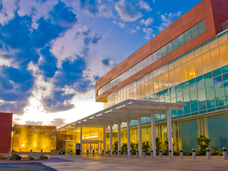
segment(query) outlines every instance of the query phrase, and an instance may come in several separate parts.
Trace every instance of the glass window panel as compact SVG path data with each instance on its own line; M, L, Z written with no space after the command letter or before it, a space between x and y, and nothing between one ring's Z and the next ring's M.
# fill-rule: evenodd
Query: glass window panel
M217 39L215 37L215 39L209 42L210 48L211 49L216 48L214 47L218 46Z
M228 64L228 42L226 42L226 43L222 45L221 44L219 48L221 61L221 65L223 66Z
M145 97L145 93L144 84L141 84L140 93L140 99L144 98Z
M181 76L182 82L189 80L188 79L187 65L188 64L185 64L181 65Z
M187 60L191 60L193 57L193 53L192 52L188 54L187 55Z
M205 110L206 108L206 98L205 89L200 90L198 92L198 96L199 110Z
M206 92L207 104L207 108L211 108L215 107L215 103L214 90L213 86L206 88Z
M212 49L210 52L211 56L211 60L212 68L213 70L219 68L220 66L220 60L218 48L214 48L216 49Z
M222 81L222 76L218 76L218 77L213 78L213 83L216 84L223 82Z
M183 45L185 42L184 38L184 34L181 35L177 38L178 40L179 47Z
M213 73L213 77L214 77L218 76L222 74L221 69L222 68L220 68L215 70L211 73Z
M158 77L159 87L159 91L163 90L163 84L164 86L163 79L163 74Z
M208 87L213 85L213 80L211 79L209 79L205 81L205 86Z
M139 84L136 88L137 100L139 100L141 96L140 87L140 86Z
M147 67L148 65L148 61L146 57L143 61L143 68Z
M209 49L209 44L207 43L201 46L201 52L204 53L208 51Z
M219 44L221 44L227 41L227 34L225 32L225 34L219 37L218 40Z
M207 72L209 73L205 74L204 75L205 80L208 79L212 78L212 72Z
M195 26L191 28L191 31L192 39L198 36L199 35L198 26L199 25L195 25Z
M171 51L172 53L172 42L168 43L166 46L166 51L168 55Z
M191 112L195 112L198 111L198 105L197 96L197 92L193 92L192 94L191 92Z
M188 73L189 79L191 79L195 77L195 72L194 63L192 59L191 62L190 60L187 64L188 68Z
M222 71L223 73L227 73L228 71L228 66L224 66L223 68L222 66Z
M181 57L181 64L185 63L186 61L186 56L182 56L184 57Z
M228 73L227 73L223 75L223 80L224 82L228 80Z
M205 30L206 32L205 21L204 20L202 21L198 24L199 30L199 34L202 34Z
M184 33L185 39L185 43L186 43L191 40L191 30L189 30Z
M178 38L177 38L173 40L172 43L172 50L174 50L178 48L179 47L178 42Z
M170 87L171 87L175 85L174 74L174 70L170 70L169 73L169 77Z
M225 95L226 105L228 105L228 82L224 82L224 87ZM227 73L227 75L228 75L228 74Z
M202 55L203 66L203 70L205 74L206 73L210 71L211 71L211 65L210 56L208 52Z
M216 106L221 106L225 105L224 94L224 92L223 83L219 83L221 84L217 84L214 86L215 92Z
M163 67L163 71L166 72L168 71L168 65Z
M190 92L192 92L196 91L196 84L192 85L189 87Z
M201 82L197 84L197 90L199 90L205 88L204 83L205 82Z
M164 79L164 89L165 89L170 87L169 80L168 72L167 72L163 74L164 78L163 81Z
M199 57L198 57L194 59L195 67L195 76L197 77L203 74L202 64L202 60L200 55Z
M176 85L180 83L181 83L181 76L180 67L176 67L175 70L175 83Z
M167 54L167 50L165 45L162 49L161 47L161 57L165 56Z
M156 54L156 60L160 59L161 57L161 49L157 51Z
M176 60L174 63L175 67L179 66L180 64L180 59Z
M169 70L173 69L174 67L174 63L173 62L169 64Z
M185 113L190 113L190 99L189 94L187 94L183 96L184 98L184 104L186 104L186 106L184 108L184 113L187 114Z
M157 93L158 91L158 78L157 77L153 79L153 84L154 82L153 86L154 84L153 89L154 87L154 93Z
M197 50L196 48L193 52L194 57L199 56L201 53L201 49L199 47Z
M153 80L152 78L149 82L149 94L152 95L153 93Z

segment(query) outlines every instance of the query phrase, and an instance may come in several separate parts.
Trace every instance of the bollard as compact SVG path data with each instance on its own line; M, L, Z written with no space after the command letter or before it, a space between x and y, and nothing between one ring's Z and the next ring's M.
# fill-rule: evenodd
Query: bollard
M151 155L150 153L152 159L153 157L153 150L151 150Z
M126 150L124 150L124 157L126 157Z
M130 149L130 157L132 157L132 151Z
M32 155L32 150L30 150L30 155Z
M111 156L111 153L109 149L109 156Z
M183 159L183 149L180 149L180 159Z
M172 150L170 148L169 153L169 157L171 160L172 156Z
M61 155L63 155L63 150L61 150Z
M8 155L10 155L11 151L10 153L10 148L8 151Z
M21 148L19 154L20 156L21 154Z
M136 150L136 158L138 158L138 150Z
M89 156L89 150L87 150L87 156Z
M206 148L206 151L207 159L210 159L210 148Z
M193 147L192 152L192 159L196 159L196 151Z
M82 150L80 150L80 155L82 155Z
M159 158L162 158L162 151L163 150L159 149Z
M94 149L93 151L93 157L95 154Z
M227 160L227 148L225 147L223 147L223 159L226 160Z
M114 158L116 155L116 150L114 150Z
M51 155L53 155L53 150L51 150Z
M72 149L71 151L71 157L72 155Z
M102 150L102 156L104 156L104 150Z
M43 151L41 149L41 154L43 154Z
M121 157L121 153L119 149L118 156Z
M143 156L145 159L145 150L143 150Z

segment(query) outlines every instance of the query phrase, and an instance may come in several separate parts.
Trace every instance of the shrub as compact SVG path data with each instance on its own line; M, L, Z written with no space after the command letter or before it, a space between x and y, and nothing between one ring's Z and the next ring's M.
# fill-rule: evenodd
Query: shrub
M201 155L205 155L206 153L206 148L208 148L210 144L211 140L210 138L205 137L205 135L198 135L200 136L196 138L197 144L198 146L199 144L199 149L198 154Z

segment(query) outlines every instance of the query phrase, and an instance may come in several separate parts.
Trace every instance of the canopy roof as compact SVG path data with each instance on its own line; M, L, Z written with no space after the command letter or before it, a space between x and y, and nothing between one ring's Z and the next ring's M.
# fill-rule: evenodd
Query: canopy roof
M63 130L71 128L80 127L102 127L105 125L117 124L119 122L126 122L128 117L131 120L137 120L139 116L144 117L151 117L151 114L166 114L168 108L171 110L183 110L184 104L177 103L155 102L151 101L133 100L129 99L118 104L112 106L101 111L95 113L86 117L71 123L59 128L58 130Z

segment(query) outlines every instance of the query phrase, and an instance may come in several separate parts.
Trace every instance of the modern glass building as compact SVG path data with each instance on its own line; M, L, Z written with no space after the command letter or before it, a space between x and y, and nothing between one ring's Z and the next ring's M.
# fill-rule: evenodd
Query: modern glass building
M198 149L196 142L196 138L200 135L204 135L212 140L210 145L221 151L223 147L228 145L228 40L228 1L224 0L203 0L189 11L174 22L164 30L102 77L96 82L96 102L103 102L106 109L81 120L72 123L60 128L59 130L69 132L78 129L79 135L71 139L81 143L81 151L85 152L95 147L101 151L101 149L109 150L113 150L115 145L114 143L119 141L121 146L125 143L129 144L129 138L131 143L139 143L139 148L142 143L148 141L151 149L153 146L153 140L152 136L160 138L161 143L160 148L164 150L167 148L167 141L170 137L173 145L173 151L179 151L180 147L186 151L191 151L192 147ZM121 123L118 123L118 117L107 121L102 128L107 130L94 131L96 127L88 121L97 116L102 116L112 110L117 109L120 105L130 101L128 99L137 100L143 102L153 102L153 106L165 104L184 104L184 107L171 110L171 134L168 133L170 130L167 126L168 119L166 113L157 111L154 114L155 127L150 128L153 123L153 118L144 114L140 115L140 111L149 108L138 108L137 117L141 116L140 120L134 117L131 111L125 110L128 117L124 120L122 116ZM130 125L130 130L128 130L127 120L129 120ZM98 124L98 128L102 124Z

